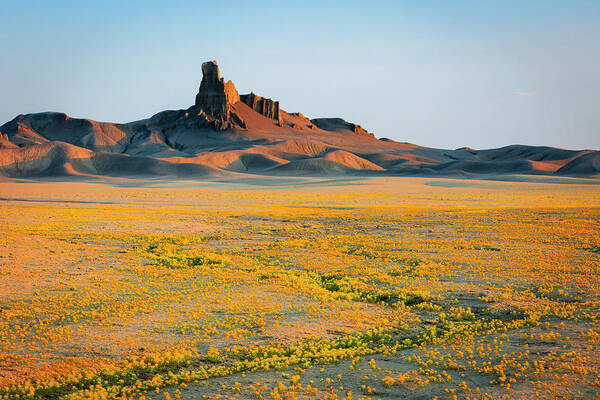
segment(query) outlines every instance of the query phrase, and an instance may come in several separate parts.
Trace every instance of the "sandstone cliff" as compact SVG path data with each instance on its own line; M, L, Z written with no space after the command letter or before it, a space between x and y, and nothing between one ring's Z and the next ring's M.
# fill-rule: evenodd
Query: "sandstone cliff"
M207 124L211 125L218 130L223 130L235 127L246 127L241 118L232 115L232 105L240 101L240 97L232 81L225 83L223 78L220 77L219 69L216 61L210 61L202 64L202 70L203 76L199 90L195 100L195 107L198 108L198 116L206 118Z
M274 101L269 98L264 98L255 94L251 92L252 93L240 96L241 101L242 101L255 111L264 116L268 118L276 120L280 124L282 123L281 118L279 105L279 101Z
M202 64L202 79L200 87L195 99L194 110L190 110L200 125L210 126L218 130L225 130L235 128L246 129L246 123L234 106L240 101L259 114L274 121L277 125L282 126L283 122L279 102L271 99L259 96L252 92L244 95L239 94L232 81L226 81L222 78L216 61L209 61Z

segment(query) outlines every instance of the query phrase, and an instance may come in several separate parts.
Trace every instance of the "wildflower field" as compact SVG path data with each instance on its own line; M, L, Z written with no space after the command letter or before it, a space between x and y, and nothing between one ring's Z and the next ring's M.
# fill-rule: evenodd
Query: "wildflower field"
M600 185L450 180L418 178L283 179L253 184L241 182L147 182L143 184L0 181L0 399L394 399L511 399L600 398Z

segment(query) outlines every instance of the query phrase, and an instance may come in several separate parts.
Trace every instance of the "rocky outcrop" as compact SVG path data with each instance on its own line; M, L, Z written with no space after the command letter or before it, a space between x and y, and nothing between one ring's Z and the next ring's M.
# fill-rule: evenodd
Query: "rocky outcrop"
M230 80L225 83L225 93L227 101L227 103L231 105L236 103L240 101L240 96L237 91L234 84L231 80Z
M7 134L2 134L4 133L0 132L0 149L13 148L18 148L18 146L17 146L10 141Z
M198 94L196 96L194 108L199 109L197 115L200 119L205 120L207 125L211 125L218 130L223 130L235 127L245 127L243 120L238 116L233 114L232 105L240 101L240 97L232 81L224 82L224 79L220 77L219 69L216 61L210 61L202 64L202 70L203 76Z
M374 137L374 134L369 132L363 128L359 125L352 123L346 121L340 118L319 118L311 120L317 127L323 130L335 132L351 132L354 134L361 136L369 136Z
M274 101L269 98L264 98L255 94L252 92L249 94L239 96L242 101L255 111L262 115L266 117L277 121L281 126L281 118L279 105L279 101Z
M350 123L353 132L358 135L365 136L369 136L374 137L374 134L369 132L365 129L358 125Z
M268 118L275 120L281 126L282 120L278 101L256 95L252 93L240 96L231 80L226 82L220 76L219 68L216 61L209 61L202 64L202 70L203 76L200 87L191 111L195 123L199 126L211 126L217 130L223 130L235 128L246 128L246 123L236 112L233 105L241 101L258 113Z

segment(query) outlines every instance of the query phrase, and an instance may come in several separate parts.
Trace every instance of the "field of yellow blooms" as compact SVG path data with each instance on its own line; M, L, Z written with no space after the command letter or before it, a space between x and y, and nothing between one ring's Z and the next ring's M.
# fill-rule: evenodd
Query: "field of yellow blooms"
M600 185L450 180L418 178L296 179L253 182L60 182L0 181L0 399L374 399L383 398L454 399L600 399Z

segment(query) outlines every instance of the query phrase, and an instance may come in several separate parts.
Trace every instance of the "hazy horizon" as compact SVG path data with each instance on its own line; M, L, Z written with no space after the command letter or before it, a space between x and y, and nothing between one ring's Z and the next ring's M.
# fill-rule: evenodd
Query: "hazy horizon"
M179 1L168 5L155 1L83 3L72 1L8 1L3 8L8 17L0 27L0 49L5 57L0 66L0 125L20 114L47 111L64 112L74 117L121 123L146 118L162 110L186 108L192 105L200 82L202 61L217 59L224 79L233 81L240 93L254 92L280 101L281 107L289 112L301 112L309 117L340 117L359 124L378 136L439 148L475 147L488 148L514 144L544 145L575 149L600 149L600 80L597 69L600 64L600 23L600 1L533 1L523 5L515 1L399 2L307 2L297 6L264 1L252 4L237 2L200 4Z

